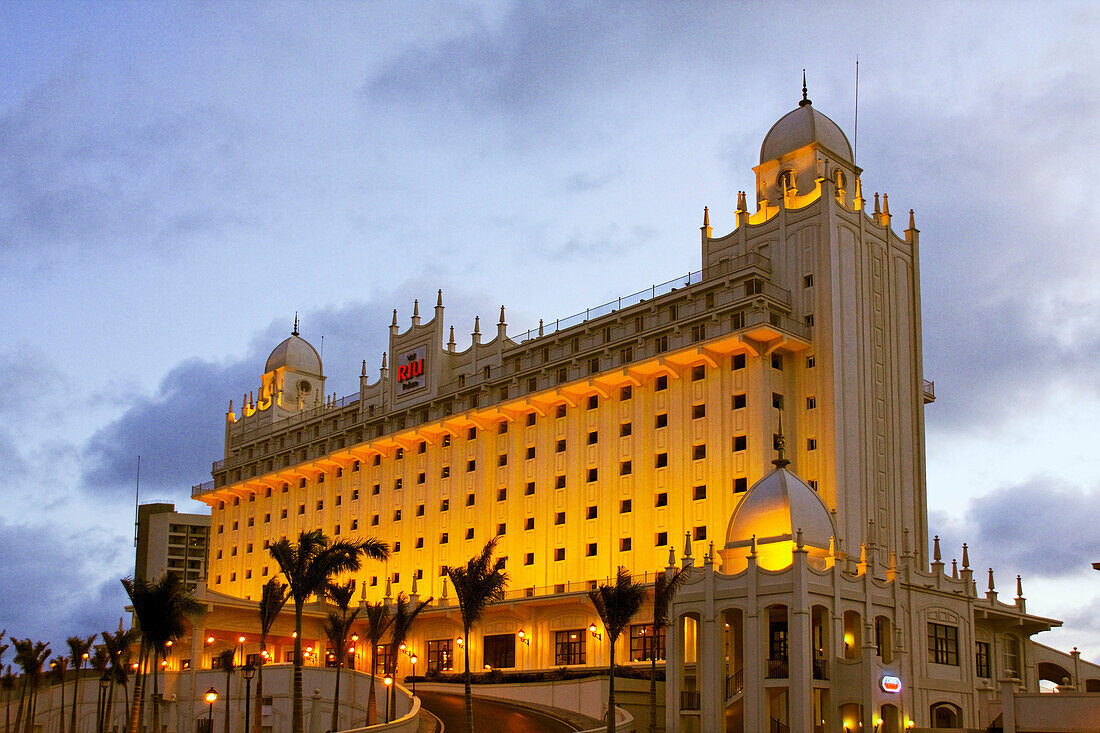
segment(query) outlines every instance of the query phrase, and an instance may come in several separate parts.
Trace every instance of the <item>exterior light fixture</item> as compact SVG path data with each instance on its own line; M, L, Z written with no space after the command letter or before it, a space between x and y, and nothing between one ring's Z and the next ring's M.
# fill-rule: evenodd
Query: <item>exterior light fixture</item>
M457 646L462 647L464 644L464 640L462 637L458 637L456 641Z
M358 642L359 639L359 635L357 634L352 634L351 638L353 642Z
M602 640L602 635L597 631L597 627L595 623L594 623L589 626L590 633L594 639L595 638Z
M388 687L392 685L393 683L393 678L391 675L387 674L384 679L384 684Z
M518 632L518 637L521 642L529 646L530 644L530 639L526 635L524 630L520 629Z
M245 638L242 634L242 636L238 637L238 642L242 644L245 642Z
M492 671L492 669L491 665L486 663L483 668L486 671Z
M213 644L215 640L213 636L208 636L205 642L209 645Z
M293 631L295 632L292 632L292 638L297 638L298 634L297 631Z
M208 718L208 730L213 731L212 714L213 705L218 697L218 691L212 687L205 693L204 698L209 707Z

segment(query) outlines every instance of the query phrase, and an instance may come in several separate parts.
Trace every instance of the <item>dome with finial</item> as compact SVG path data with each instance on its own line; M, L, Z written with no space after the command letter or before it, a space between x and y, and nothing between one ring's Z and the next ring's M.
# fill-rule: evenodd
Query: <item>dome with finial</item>
M827 116L813 108L812 103L808 98L804 71L803 82L803 97L798 107L781 118L774 124L765 137L761 147L760 159L761 163L781 158L787 154L812 143L816 143L847 163L853 163L852 148L847 138L839 126Z
M268 358L265 367L265 373L269 373L281 368L293 371L315 375L323 375L322 364L319 354L310 343L299 336L298 321L296 314L293 331L289 337L275 347Z

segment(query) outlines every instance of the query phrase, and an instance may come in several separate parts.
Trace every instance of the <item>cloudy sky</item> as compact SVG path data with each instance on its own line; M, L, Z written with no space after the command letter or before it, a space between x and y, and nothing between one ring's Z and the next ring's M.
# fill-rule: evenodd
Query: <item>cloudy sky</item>
M888 191L895 214L915 208L921 241L926 377L936 380L937 402L927 409L930 513L948 562L967 541L976 567L994 566L1003 596L1020 573L1031 611L1066 620L1065 627L1039 639L1100 658L1100 576L1088 567L1100 557L1098 462L1100 218L1093 191L1100 150L1100 13L1089 3L799 4L457 4L4 3L0 11L0 307L5 336L0 349L0 629L56 640L117 626L124 598L117 579L131 572L135 462L142 455L142 499L169 499L190 510L189 486L209 478L210 462L220 456L227 403L257 386L264 359L301 312L303 335L322 348L331 391L354 392L361 359L377 367L393 306L407 318L414 298L429 301L440 287L459 335L505 303L512 333L698 268L700 212L708 204L717 234L731 230L737 190L750 188L763 134L798 101L805 66L813 101L853 136L855 55L860 59L858 158L866 192Z

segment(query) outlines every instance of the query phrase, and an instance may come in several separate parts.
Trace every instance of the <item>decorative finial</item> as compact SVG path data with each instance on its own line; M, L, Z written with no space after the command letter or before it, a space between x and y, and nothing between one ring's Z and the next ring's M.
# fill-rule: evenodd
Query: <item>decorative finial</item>
M775 439L778 457L772 461L773 465L778 469L784 468L790 464L789 460L785 459L785 439L783 434L782 421L782 413L780 410L779 417L778 432Z
M709 221L709 209L706 205L704 208L704 212L703 227L705 228L710 226Z
M874 214L877 215L881 213L880 206L879 194L877 191L874 196Z
M692 554L691 549L691 532L685 532L685 541L684 552L683 554L685 558L690 558Z
M912 230L916 230L915 223L914 214L914 210L910 208L909 213L909 222L908 229Z
M455 343L454 326L450 326L448 346L453 347Z
M755 556L757 553L757 539L754 533L751 538L750 553L751 556Z
M801 527L798 527L796 534L796 539L795 548L799 550L803 549L804 545L803 538L803 531Z
M414 596L418 594L417 585L417 576L415 572L413 575L413 580L411 588L410 594Z
M1020 575L1017 575L1017 581L1016 598L1023 598L1022 583L1022 579Z
M674 548L671 544L669 547L669 552L668 567L674 567L676 563L675 556Z
M800 107L811 105L811 100L807 97L808 92L806 80L806 72L804 68L803 71L802 99L799 103Z
M995 591L994 574L993 569L989 567L988 572L988 591Z
M392 319L391 326L396 327L397 325L397 308L393 309L393 315Z
M299 336L299 323L298 314L299 313L295 312L294 324L292 332L292 336Z
M386 369L387 367L387 352L384 351L382 357L381 369Z
M479 322L479 316L475 316L475 321L473 334L478 334L480 333Z
M890 213L888 201L888 194L883 193L883 214L889 217Z
M440 288L437 292L437 302L436 307L443 307L443 302L442 291Z
M361 376L365 377L366 375L366 361L364 358L362 361L362 367Z
M940 539L937 534L934 538L933 558L936 563L941 561Z
M952 563L952 579L958 579L958 565L957 560L953 558Z
M963 543L962 548L962 568L965 570L969 569L970 565L969 557L968 552L968 547L966 543Z
M418 299L414 299L413 318L417 318L419 317L418 306Z
M544 335L544 324L543 319L540 319L539 322L538 332L538 336L541 337Z
M505 308L503 304L500 308L500 311L499 324L504 324L505 322Z

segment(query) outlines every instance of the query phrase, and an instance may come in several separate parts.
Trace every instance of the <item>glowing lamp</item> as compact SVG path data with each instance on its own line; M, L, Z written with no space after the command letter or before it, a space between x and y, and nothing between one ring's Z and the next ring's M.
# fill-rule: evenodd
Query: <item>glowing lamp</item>
M351 638L353 642L358 642L359 638L358 634L353 634Z
M392 685L393 683L393 677L387 674L385 678L384 679L384 684L388 687Z
M86 653L85 652L82 656L82 659L87 660L89 657L90 656ZM171 644L170 640L168 643L169 647Z
M244 636L240 636L239 638L238 636L238 642L242 644L245 642L245 638Z
M173 642L172 640L168 640L166 643L167 648L168 647L172 647L173 646ZM85 658L87 658L87 654L84 654Z
M161 662L161 666L162 668L166 668L168 665L168 664L167 660L165 660Z
M132 669L137 670L139 666L138 663L134 663L130 666L132 666Z
M353 646L348 648L348 653L353 654L355 654L356 650L357 649Z
M462 647L464 644L464 640L461 636L456 641L457 646Z
M213 644L215 640L213 636L209 636L206 640L206 642L209 646L209 644Z
M414 665L417 663L418 659L417 655L413 654L410 658L411 663Z
M487 671L491 671L492 669L491 665L489 664L485 664L483 668Z
M406 645L405 643L401 643L399 647L399 650L403 652L406 650Z
M298 636L298 635L297 631L293 631L295 632L292 632L292 638L297 638Z
M212 705L218 698L218 694L216 690L212 687L204 694L204 699L207 703Z
M305 651L306 651L307 654L312 654L313 648L312 646L308 646Z

